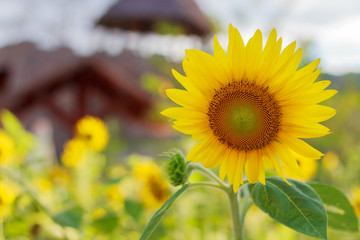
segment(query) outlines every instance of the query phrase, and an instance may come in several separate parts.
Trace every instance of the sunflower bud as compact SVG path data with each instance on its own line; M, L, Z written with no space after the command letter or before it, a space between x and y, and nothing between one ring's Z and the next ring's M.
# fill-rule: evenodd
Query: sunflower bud
M169 157L166 163L166 168L169 180L172 185L175 186L183 185L187 180L188 178L188 174L186 171L187 164L183 155L180 150L174 150L165 154L167 155L165 156Z

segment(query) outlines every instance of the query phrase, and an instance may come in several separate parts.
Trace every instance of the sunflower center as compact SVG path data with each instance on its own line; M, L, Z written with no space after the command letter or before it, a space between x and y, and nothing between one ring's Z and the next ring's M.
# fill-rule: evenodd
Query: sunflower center
M275 139L279 130L281 113L279 105L270 92L266 88L247 81L237 82L234 81L216 91L211 102L208 110L209 122L210 127L215 135L221 143L225 144L234 149L245 151L250 151L256 149L262 149Z
M235 105L235 106L230 109L229 108L228 117L228 123L230 128L236 132L240 134L248 134L254 131L255 131L258 126L258 117L256 112L254 108L250 106L246 105Z
M153 195L157 200L162 201L167 198L167 192L166 190L158 179L152 178L150 178L149 181L149 186L150 190Z

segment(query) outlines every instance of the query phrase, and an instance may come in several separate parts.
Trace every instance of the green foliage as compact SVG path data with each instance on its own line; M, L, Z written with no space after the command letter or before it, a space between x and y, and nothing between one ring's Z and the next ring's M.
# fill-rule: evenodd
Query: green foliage
M104 183L105 186L109 186L120 183L123 178L119 177L120 178L107 179Z
M63 226L65 226L75 228L80 228L84 211L81 207L76 206L76 207L71 208L60 213L53 217L54 221Z
M159 21L154 25L153 29L156 33L164 35L170 34L175 35L184 34L185 32L183 28L180 24L172 23L163 21Z
M275 220L297 231L307 235L323 239L327 239L327 215L323 203L315 191L309 186L303 183L293 180L288 180L292 184L291 186L278 177L269 177L266 181L266 185L262 185L261 183L256 183L252 190L252 199L256 206L257 206Z
M142 204L139 202L131 200L125 200L125 208L126 212L136 220L138 220L142 212Z
M28 226L25 220L16 220L18 221L13 221L5 223L4 226L5 231L5 235L9 237L20 235L24 235L24 233L27 233L29 229L28 230Z
M184 137L164 140L125 138L120 129L109 128L113 137L106 151L108 164L104 167L97 159L89 162L97 171L96 177L91 177L89 184L92 190L86 201L92 203L86 211L66 210L68 206L79 206L79 198L73 198L78 195L83 199L82 194L76 194L85 187L79 183L80 189L76 188L76 171L85 171L84 167L77 170L66 169L49 159L42 161L32 155L32 148L36 139L20 123L14 115L6 111L1 111L0 118L4 129L15 141L17 155L23 155L26 164L10 166L32 189L30 198L27 189L22 182L16 183L20 196L9 206L10 213L3 219L5 239L34 239L30 234L33 225L40 224L42 231L35 239L62 239L59 235L63 230L70 238L74 235L80 238L79 233L86 233L88 238L105 239L138 239L152 208L146 209L141 208L142 196L139 192L123 154L138 152L154 155L172 147L187 149L195 143ZM332 88L340 90L337 94L325 104L334 107L337 111L337 116L324 123L334 132L322 138L306 140L323 153L334 152L338 157L338 164L332 168L326 167L327 158L320 160L315 180L339 187L350 197L353 188L360 185L358 174L360 170L360 126L358 122L360 110L359 77L340 77L332 82ZM152 218L152 225L156 231L147 226L148 231L142 239L219 239L230 238L232 228L229 219L227 199L223 193L212 189L201 189L201 191L188 191L174 207L171 215L166 209ZM316 191L323 203L328 217L328 231L329 239L359 239L359 233L352 233L358 229L358 221L349 202L341 192L330 186L317 183L307 183ZM259 210L252 209L246 216L245 230L247 239L258 240L281 239L292 240L313 238L299 233L274 221ZM266 190L268 195L275 195L274 184L288 194L293 191L303 197L305 193L297 185L287 186L285 182L277 186L270 177L265 187L258 184L248 184L251 189ZM149 77L144 80L147 89L159 95L161 86L166 80ZM113 175L101 174L109 171L115 163L123 166L128 172ZM162 72L167 73L171 67L165 58L162 62L155 56L152 57ZM96 218L91 214L98 205L108 211L104 217ZM39 178L50 181L53 185L44 190L35 184ZM52 176L53 165L65 170L67 176ZM112 197L108 190L113 184L119 184L119 196ZM209 180L197 172L193 176L192 182ZM48 214L57 212L56 221L61 225L54 224ZM284 213L288 206L278 207L277 211ZM275 176L273 171L266 171L266 177ZM280 196L270 204L275 204L284 198ZM61 226L71 226L61 230ZM349 231L347 232L336 231L332 229ZM43 146L40 151L48 150ZM46 209L40 208L43 203ZM324 79L332 78L328 75ZM158 108L165 109L164 105ZM257 192L260 197L263 193ZM118 125L118 120L113 121Z
M2 110L1 115L1 121L6 132L15 140L17 151L19 154L24 155L31 149L33 148L35 140L37 140L35 138L32 134L25 130L21 123L14 114L7 110Z
M94 222L93 220L92 226L93 228L100 232L107 233L111 232L117 227L119 220L118 216L113 212L108 212L104 217L97 219Z
M343 193L337 189L331 186L319 183L308 183L317 193L320 197L325 206L327 212L328 218L328 226L335 229L349 231L358 231L358 220L351 205L349 201Z
M161 84L161 80L158 75L157 75L150 73L146 73L141 76L141 82L143 87L150 92L155 95L157 95L159 91L159 85Z
M186 184L181 188L168 199L163 205L153 216L147 224L144 229L140 238L140 240L145 240L149 238L151 234L155 229L167 212L178 197L187 190L190 186L190 184Z

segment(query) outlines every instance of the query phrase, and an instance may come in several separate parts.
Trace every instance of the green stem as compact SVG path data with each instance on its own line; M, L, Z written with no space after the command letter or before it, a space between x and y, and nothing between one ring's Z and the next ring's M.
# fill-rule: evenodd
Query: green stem
M214 183L208 182L195 182L197 183L193 183L192 182L191 187L209 187L216 188L222 190L226 192L228 191L228 188L224 188L224 187Z
M198 164L191 164L187 167L193 168L191 169L199 171L203 173L211 179L218 183L221 186L225 188L229 188L230 186L227 184L226 184L211 171L205 168Z
M227 194L229 199L230 205L230 209L233 226L233 232L234 240L242 240L244 239L244 235L242 218L240 213L240 209L239 202L237 198L237 194L235 194L231 188L229 188Z
M232 220L234 240L244 240L244 224L245 216L248 210L252 203L251 200L249 202L249 193L247 183L243 184L239 191L236 195L233 190L231 185L225 183L221 180L211 171L198 164L194 164L190 163L188 167L188 171L195 170L199 171L203 173L212 180L216 183L208 182L200 182L192 183L191 186L195 186L211 187L219 189L225 191L227 194L229 199L231 216Z
M241 228L245 227L244 226L245 218L246 214L251 206L253 202L252 201L250 192L248 186L249 184L247 183L243 185L242 185L240 189L239 190L239 198L241 219Z

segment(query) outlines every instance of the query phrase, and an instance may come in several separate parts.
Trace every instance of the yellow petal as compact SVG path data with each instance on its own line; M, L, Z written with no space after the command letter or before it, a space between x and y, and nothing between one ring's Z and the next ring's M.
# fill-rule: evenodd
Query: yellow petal
M305 121L301 119L292 118L291 120L284 118L282 120L282 129L287 133L290 135L295 136L298 138L312 138L321 137L326 135L330 133L329 129L321 124L315 123L309 121Z
M278 72L289 60L293 56L296 46L296 42L294 41L284 49L280 55L276 64L272 70L272 73L269 78L270 80L274 78L272 77L275 76Z
M298 67L301 60L302 54L302 50L300 47L289 59L279 70L276 74L271 77L271 83L269 83L269 87L270 91L275 92L279 91L282 88L286 88L287 85L292 86L289 80L295 73Z
M315 105L303 107L297 107L293 105L289 105L291 106L283 107L282 110L284 117L284 119L291 119L288 121L292 121L295 117L295 119L302 119L310 121L321 122L329 119L335 115L336 114L336 110L332 108L326 106L320 105ZM294 110L296 107L296 111Z
M314 98L309 98L315 103L319 103L324 101L330 98L335 95L338 91L336 90L328 89L330 90L325 90L315 96L312 97Z
M279 164L278 160L275 155L269 148L266 148L264 149L265 153L265 158L271 161L276 171L283 180L290 185L291 185L284 176Z
M205 99L211 99L214 93L214 89L212 85L213 84L208 83L212 81L207 81L206 76L204 76L195 68L195 64L191 64L188 59L184 59L183 62L183 68L188 78L194 86L202 95ZM189 92L191 92L190 89Z
M229 157L231 153L232 149L227 149L224 154L220 168L219 176L221 180L224 180L227 173L227 171L229 163Z
M246 65L246 58L245 60L246 55L244 43L242 38L240 34L236 28L234 29L230 23L229 30L229 35L228 56L229 60L232 71L233 72L234 80L240 81L243 77L245 71Z
M259 173L259 161L257 152L256 150L254 151L247 152L246 156L245 165L245 173L249 182L251 183L255 183L258 181Z
M177 119L199 119L199 120L203 119L207 119L206 113L203 113L199 111L195 111L191 109L187 108L179 107L174 107L166 109L165 110L161 112L161 114L170 118Z
M207 168L213 167L221 163L223 156L227 148L227 146L217 142L213 144L211 144L213 145L208 147L214 151L209 152L211 153L201 162Z
M238 156L237 158L238 160L233 183L233 189L235 193L237 192L241 184L243 184L243 177L245 157L245 152L238 152Z
M192 73L196 76L193 78L200 78L202 79L203 87L207 87L211 90L220 88L220 84L223 80L222 78L219 82L219 76L222 72L225 76L225 70L221 71L218 67L218 71L217 73L216 71L215 78L213 73L208 70L212 68L212 67L218 65L213 62L216 62L211 56L201 51L197 50L185 50L186 55L192 67L191 69L192 69L190 73ZM192 72L197 72L195 73Z
M238 155L237 150L232 150L229 156L228 161L228 178L231 185L234 181L235 174L238 160Z
M262 49L262 33L258 30L257 30L254 35L248 42L246 46L246 75L249 80L252 81L256 79L257 71L259 67L259 65L258 61L261 57Z
M298 165L294 156L289 150L288 148L281 143L274 141L269 147L273 153L277 156L277 158L287 166L294 172L300 176L303 176L303 174L301 170Z
M263 183L261 184L266 185L265 180L265 171L264 167L263 158L259 159L259 176L258 178L260 183Z
M199 55L198 56L198 58L201 59L203 65L202 66L206 72L208 72L209 76L209 80L213 79L219 84L226 84L231 82L232 80L231 76L229 76L229 74L222 65L218 63L216 58L215 57L208 54L199 50L192 50L193 54ZM217 88L221 85L217 85L213 88Z
M167 89L166 92L167 96L173 101L178 104L183 106L190 107L194 108L196 110L203 111L207 111L208 106L208 102L207 102L202 99L197 98L192 95L188 91L177 89Z
M306 78L313 73L319 64L320 63L320 59L318 59L298 70L294 75L289 81L295 83L293 84L301 85L306 83L313 82L317 77L317 76L314 78L308 80L310 81L304 80Z
M267 155L264 154L262 158L263 164L265 169L273 170L272 169L274 168L273 165L271 161L267 156Z
M228 79L232 79L232 74L230 73L228 60L226 54L224 50L219 43L217 38L218 37L214 36L214 56L218 64L220 64L224 69L228 77L226 78Z
M178 131L183 132L181 133L192 135L192 138L195 140L199 140L207 138L210 136L212 136L212 132L209 126L205 123L200 123L202 122L197 123L193 123L189 124L185 123L182 121L173 121L174 125L172 127Z
M206 139L208 136L209 138L210 132L200 132L198 133L193 133L191 136L192 139L196 141L204 139Z
M205 139L197 143L188 153L186 157L186 160L189 161L194 161L194 158L195 160L197 156L201 154L205 151L209 144L209 139ZM201 158L198 162L202 160Z
M279 141L286 145L294 151L300 155L310 158L315 159L319 159L319 158L324 155L319 151L312 147L308 144L302 140L295 138L290 138L289 136L285 136L279 135L278 137Z
M199 86L193 83L188 77L184 76L179 73L174 69L172 69L172 73L176 80L187 90L199 98L200 98L203 96L200 90L199 91ZM188 61L184 58L184 61Z
M297 77L300 78L309 74L313 72L318 66L320 62L320 58L318 59L317 59L307 65L303 67L297 71Z
M263 51L262 57L259 64L260 66L258 73L257 80L257 82L261 85L266 81L269 76L271 72L270 71L276 63L276 61L278 58L280 54L281 48L281 40L277 41L277 34L275 29L273 29L270 34Z

